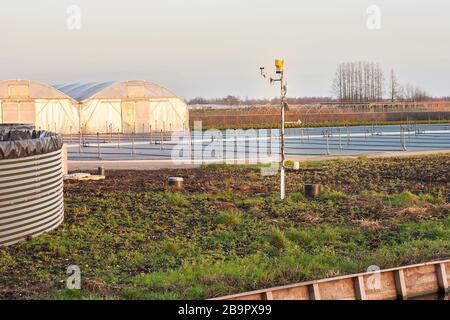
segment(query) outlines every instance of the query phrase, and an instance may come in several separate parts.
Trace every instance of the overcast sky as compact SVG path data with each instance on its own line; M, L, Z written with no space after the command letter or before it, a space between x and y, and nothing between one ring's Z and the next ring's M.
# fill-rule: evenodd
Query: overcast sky
M336 67L340 62L366 60L380 62L387 74L392 67L397 71L400 82L420 85L432 95L450 95L450 1L444 0L192 0L27 0L13 0L0 2L0 27L2 39L0 50L0 79L31 79L51 83L82 82L136 79L144 79L164 84L186 99L197 96L212 97L232 94L244 97L270 97L277 93L259 75L259 66L264 65L272 71L274 58L283 57L286 61L286 69L289 86L288 96L326 96L331 94L330 87ZM67 11L69 5L78 5L81 10L81 29L69 30L66 22L74 23ZM374 14L367 14L367 7L377 5L381 11L380 29L368 29L367 21Z

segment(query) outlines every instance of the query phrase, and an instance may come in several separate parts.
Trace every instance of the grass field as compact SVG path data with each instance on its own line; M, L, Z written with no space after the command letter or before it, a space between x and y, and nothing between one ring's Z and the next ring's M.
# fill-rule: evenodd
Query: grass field
M213 165L198 169L149 171L114 171L106 181L65 183L66 218L63 225L53 232L7 248L0 248L0 298L13 299L53 298L64 299L190 299L207 298L267 287L364 271L371 265L387 268L450 257L450 204L445 200L450 189L450 155L405 158L339 160L304 162L300 171L289 171L287 175L287 199L282 203L278 198L278 176L262 177L258 167ZM82 277L82 291L65 290L66 270L69 265L79 265ZM302 191L304 182L320 183L325 187L322 196L313 200L304 198ZM165 184L168 175L185 176L185 191L173 193Z
M420 120L416 121L384 121L380 122L372 121L332 122L318 122L296 123L289 122L285 124L285 128L306 128L329 127L343 127L366 126L370 127L374 125L376 126L389 125L408 125L415 124L419 125L424 124L448 124L450 120ZM265 124L247 124L225 125L210 125L202 126L202 130L206 131L212 129L220 130L235 129L275 129L279 128L280 124L278 123L269 123ZM190 125L190 131L195 129L193 125Z

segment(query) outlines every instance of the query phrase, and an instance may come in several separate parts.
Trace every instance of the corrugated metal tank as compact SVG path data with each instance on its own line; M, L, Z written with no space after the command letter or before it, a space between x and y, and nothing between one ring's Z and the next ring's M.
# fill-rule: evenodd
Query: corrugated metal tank
M62 155L62 142L60 137L45 132L27 131L29 136L14 133L5 139L4 130L0 135L1 139L0 146L0 246L7 246L54 229L62 223L64 216Z

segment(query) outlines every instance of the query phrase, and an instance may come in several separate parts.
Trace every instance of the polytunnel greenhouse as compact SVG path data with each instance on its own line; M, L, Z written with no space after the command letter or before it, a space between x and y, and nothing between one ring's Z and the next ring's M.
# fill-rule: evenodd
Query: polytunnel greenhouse
M189 115L186 103L171 91L155 83L140 80L117 82L62 84L52 86L29 80L9 80L0 82L0 124L32 124L38 130L45 130L65 134L76 134L80 132L89 134L102 133L140 133L160 131L180 131L188 128Z
M114 133L118 132L127 133L140 133L152 131L180 131L188 128L188 110L185 102L169 90L157 84L146 81L126 81L122 82L110 82L83 84L55 85L56 88L80 103L80 127L84 133Z
M0 81L0 123L5 124L32 124L38 130L46 130L61 133L70 133L71 130L76 131L80 123L79 114L79 105L77 101L53 87L39 82L27 80L8 80L4 81Z

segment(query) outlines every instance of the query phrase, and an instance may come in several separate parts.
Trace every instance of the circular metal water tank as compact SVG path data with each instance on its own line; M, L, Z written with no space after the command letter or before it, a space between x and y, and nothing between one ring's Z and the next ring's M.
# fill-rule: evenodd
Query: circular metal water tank
M62 141L59 136L46 132L40 132L25 130L21 132L0 132L0 246L7 246L54 229L62 223L64 216L62 155Z
M34 124L30 124L22 123L20 124L16 123L12 124L8 123L4 123L0 124L0 130L34 130L35 128Z

